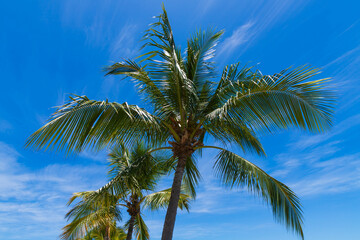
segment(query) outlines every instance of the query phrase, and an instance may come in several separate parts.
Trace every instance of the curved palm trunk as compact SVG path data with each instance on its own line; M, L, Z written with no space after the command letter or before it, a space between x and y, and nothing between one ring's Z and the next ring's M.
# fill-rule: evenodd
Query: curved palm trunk
M108 225L105 229L105 233L104 240L111 240L110 237L110 228Z
M128 231L126 240L131 240L132 238L134 224L135 220L135 216L131 216L129 223Z
M182 156L184 157L179 157L178 163L175 172L172 187L171 195L165 219L162 235L162 240L172 240L174 227L175 223L178 205L180 195L182 178L183 178L184 170L186 161L186 157Z

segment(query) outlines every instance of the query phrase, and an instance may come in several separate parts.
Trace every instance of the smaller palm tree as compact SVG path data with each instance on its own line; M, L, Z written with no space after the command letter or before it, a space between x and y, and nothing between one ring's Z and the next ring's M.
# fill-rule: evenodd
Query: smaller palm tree
M170 200L171 192L171 188L155 192L149 194L150 191L154 191L158 180L163 174L167 173L172 166L171 159L165 156L152 156L150 148L141 143L137 143L134 148L130 151L123 145L119 145L111 151L109 160L111 168L108 174L112 180L97 191L91 191L75 193L68 203L72 204L76 198L82 198L66 216L71 222L64 228L63 239L72 240L85 235L87 230L96 231L102 227L106 233L104 239L111 239L111 234L116 228L116 220L120 220L120 213L118 207L124 207L127 211L130 217L125 226L128 232L126 238L128 240L132 238L134 230L137 240L145 240L149 239L149 232L142 215L142 210L147 209L154 210L167 207ZM185 194L186 190L183 186L180 196L178 208L189 210L189 202L191 198L188 194ZM100 216L104 216L103 220Z
M126 229L128 229L126 240L132 240L133 231L135 230L136 240L146 240L150 238L148 228L143 218L142 214L142 210L145 209L156 210L160 208L166 208L169 202L171 194L171 188L160 191L146 195L142 193L139 195L135 193L131 193L128 197L128 200L123 200L124 203L117 204L126 208L130 218L125 225ZM190 196L181 192L178 208L183 209L189 210L189 202Z
M108 194L102 197L103 201L91 202L94 192L90 191L84 192L74 193L70 199L68 205L72 204L76 200L80 198L81 200L64 216L69 220L73 220L63 228L63 232L60 239L72 240L76 240L80 238L85 238L91 237L90 239L94 237L94 234L98 239L111 240L110 236L117 230L116 221L121 221L121 214L120 210L116 204L118 200L116 196Z
M81 238L81 240L105 240L106 238L105 233L106 233L105 229L94 229L92 230L86 234L84 238ZM125 240L127 235L123 229L124 228L116 227L117 228L113 230L115 231L111 231L110 238L112 240Z

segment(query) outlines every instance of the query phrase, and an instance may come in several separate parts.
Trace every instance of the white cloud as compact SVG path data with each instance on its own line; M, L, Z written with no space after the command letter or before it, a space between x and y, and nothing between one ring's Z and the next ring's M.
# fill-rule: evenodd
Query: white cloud
M124 24L116 36L111 41L109 49L110 55L109 59L110 61L109 65L115 62L123 61L125 59L130 59L135 57L139 51L140 47L137 43L141 40L136 38L140 37L136 35L139 30L136 24ZM119 82L122 77L107 76L103 80L101 87L102 93L107 96L111 93L114 93L117 97L119 94Z
M252 28L254 25L254 21L250 21L240 26L235 30L233 32L231 36L225 39L224 40L220 47L218 54L218 56L224 57L226 58L227 57L235 50L241 45L242 45L250 40L251 38L255 33Z
M22 157L14 148L2 142L0 142L0 215L0 239L55 239L60 233L61 229L65 224L64 215L68 210L66 203L73 192L95 189L102 185L105 181L105 170L103 165L92 165L88 166L61 164L53 164L41 169L35 170L31 170L26 168L17 161ZM22 234L14 234L15 231Z
M174 235L180 239L237 239L235 236L239 237L240 233L257 231L260 229L266 229L274 227L275 223L271 222L267 222L265 221L261 223L256 224L244 222L240 223L236 221L236 219L232 218L227 221L220 221L222 222L215 221L211 223L187 224L177 225L175 229ZM229 238L229 236L233 236Z
M360 188L360 177L359 173L360 169L360 154L355 154L353 155L344 155L346 156L332 158L328 160L314 164L313 167L313 173L307 176L301 180L291 185L295 191L297 193L301 196L313 195L328 194L338 193L356 190Z
M349 151L347 139L339 136L347 136L349 131L360 125L360 115L354 115L338 123L329 133L322 135L308 136L304 136L292 143L288 144L289 150L275 156L275 160L279 164L276 166L277 170L273 171L270 175L283 178L292 187L295 192L301 196L306 196L324 194L340 193L360 189L360 177L359 173L360 167L360 153L357 148Z
M79 158L80 157L93 160L99 162L103 162L103 163L107 162L108 156L108 150L106 149L99 152L96 152L88 150L83 151L79 154Z
M253 2L252 10L248 10L248 3L244 2L239 4L244 4L243 9L247 9L242 14L246 16L244 21L246 23L238 27L233 31L231 36L225 39L219 49L218 56L221 56L220 61L224 61L228 57L234 52L236 52L238 57L247 50L250 45L254 43L255 39L264 32L270 30L276 23L286 20L289 16L294 15L302 9L306 5L308 1L297 1L289 0L287 1L279 1L257 2ZM240 50L238 48L242 46Z
M244 222L238 222L236 218L228 218L230 219L221 222L217 221L196 223L190 223L177 220L176 226L174 230L174 238L179 239L224 239L224 236L234 236L239 234L239 232L249 232L256 231L262 229L273 228L276 223L271 221L269 222L266 220L261 223L257 224L250 223ZM150 234L152 239L160 239L163 225L163 221L159 220L145 220L150 230ZM191 218L188 215L187 218Z
M139 49L135 46L135 41L136 43L137 39L135 39L135 36L138 30L139 30L135 24L125 24L121 29L117 36L114 40L112 44L111 51L111 58L118 58L120 57L125 58L132 57L137 53ZM116 59L114 60L118 60L120 59Z

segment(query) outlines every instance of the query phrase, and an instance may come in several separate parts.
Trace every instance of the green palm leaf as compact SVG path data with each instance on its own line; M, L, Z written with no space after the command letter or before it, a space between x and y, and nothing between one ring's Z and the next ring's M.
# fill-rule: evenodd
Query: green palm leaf
M217 95L219 107L208 113L207 117L212 120L215 119L233 119L233 121L241 122L245 125L251 126L251 128L262 131L264 130L272 132L278 129L284 129L293 126L308 130L312 132L321 132L327 129L331 126L332 108L334 99L334 95L323 86L330 79L308 80L318 74L320 70L305 66L293 69L287 69L278 74L271 75L262 75L258 73L249 74L242 77L238 77L223 87Z
M215 78L216 74L215 68L215 64L212 60L215 52L215 48L217 44L219 39L223 33L223 31L214 31L210 29L206 31L200 30L189 39L187 48L186 53L187 54L186 59L185 66L187 78L189 78L193 83L197 93L198 99L195 103L190 106L192 112L202 111L202 108L205 106L208 99L212 93L212 82L209 81L214 78Z
M75 240L83 237L92 230L100 229L104 229L108 227L113 230L116 229L116 220L121 220L121 215L120 210L116 207L117 197L112 195L107 194L102 196L102 201L97 201L95 202L91 200L95 193L91 191L83 192L75 193L69 201L69 205L79 198L81 199L65 216L68 220L72 221L64 227L61 239L71 240Z
M170 199L171 193L171 188L149 194L148 195L144 197L144 207L148 208L152 210L156 210L160 208L166 208L168 205ZM182 192L180 195L180 199L178 205L178 206L181 210L185 209L189 212L190 207L189 203L191 199L191 198L186 192L185 194L186 190L183 186Z
M71 97L70 102L58 108L48 123L30 136L26 144L28 146L33 146L37 148L66 149L67 152L74 151L79 152L87 146L94 147L99 150L110 144L121 141L132 142L145 137L155 143L165 135L161 131L161 127L156 118L145 110L133 105L129 105L126 103L121 104L114 102L89 100L86 96Z
M231 187L235 186L248 188L250 191L262 196L265 201L271 206L276 220L285 223L286 227L293 230L303 238L304 238L302 227L303 219L301 207L298 197L284 184L273 178L264 171L252 163L241 157L227 150L222 150L219 154L214 167L217 174L221 179L223 183Z
M140 94L145 93L145 100L152 104L156 106L161 106L161 109L155 109L155 112L160 112L164 111L167 112L171 112L174 110L168 104L167 100L160 85L161 81L155 82L149 77L145 67L141 67L139 64L134 61L130 60L126 60L123 62L119 62L114 64L109 67L105 68L106 75L124 75L129 78L134 82L138 89Z
M146 224L141 215L142 214L138 214L135 219L134 226L134 233L136 237L137 240L146 240L150 239L149 229L148 228Z

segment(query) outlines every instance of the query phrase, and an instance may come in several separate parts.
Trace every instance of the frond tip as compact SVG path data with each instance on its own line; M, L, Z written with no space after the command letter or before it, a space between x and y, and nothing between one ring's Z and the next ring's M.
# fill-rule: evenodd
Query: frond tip
M289 187L270 176L264 171L252 163L230 151L222 150L219 154L214 167L217 174L221 179L223 183L231 187L236 186L243 187L247 187L250 191L262 196L265 201L271 206L275 219L280 222L285 224L287 228L292 230L299 235L304 240L303 228L302 230L303 219L301 205L299 199Z

